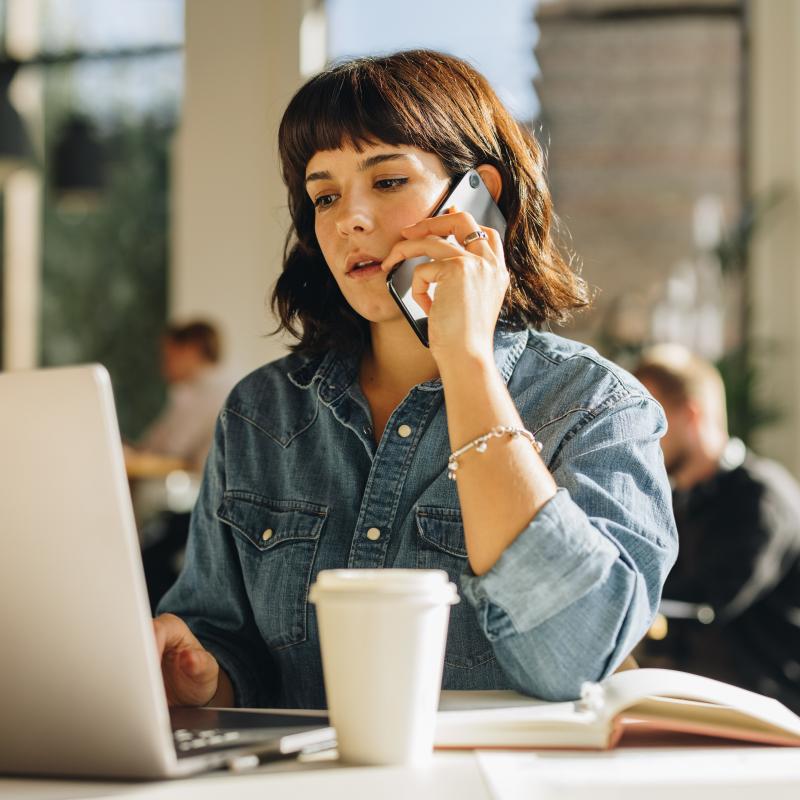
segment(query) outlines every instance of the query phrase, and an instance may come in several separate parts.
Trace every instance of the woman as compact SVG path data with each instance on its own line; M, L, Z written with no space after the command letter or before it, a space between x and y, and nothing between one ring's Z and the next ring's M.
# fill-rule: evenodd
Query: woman
M585 288L558 255L550 236L551 208L538 144L511 118L484 79L460 59L429 51L412 51L357 60L329 69L300 88L284 115L278 139L293 225L273 300L283 328L299 338L293 355L255 371L236 387L222 411L192 525L186 565L155 623L168 697L175 704L321 707L324 695L315 615L306 594L318 570L339 567L410 567L447 569L465 598L452 612L442 686L454 689L514 689L550 699L576 697L583 680L600 678L618 666L649 627L677 547L659 441L665 427L661 409L633 379L587 347L535 330L586 304ZM475 167L509 221L505 239L457 209L429 219L456 177ZM399 261L419 256L432 259L415 270L415 299L429 309L430 350L421 345L386 289L386 275ZM436 283L435 301L425 294Z

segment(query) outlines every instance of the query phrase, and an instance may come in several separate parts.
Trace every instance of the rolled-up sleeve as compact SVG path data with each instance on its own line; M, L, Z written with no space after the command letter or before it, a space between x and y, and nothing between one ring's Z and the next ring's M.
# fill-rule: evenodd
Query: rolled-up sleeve
M507 676L520 691L553 700L577 697L583 680L599 680L616 668L646 632L656 613L663 583L677 555L677 541L669 488L659 442L667 426L660 406L645 395L629 395L594 413L586 414L558 440L549 464L559 489L556 495L541 508L488 572L478 577L468 570L461 579L463 594L476 611L481 626Z

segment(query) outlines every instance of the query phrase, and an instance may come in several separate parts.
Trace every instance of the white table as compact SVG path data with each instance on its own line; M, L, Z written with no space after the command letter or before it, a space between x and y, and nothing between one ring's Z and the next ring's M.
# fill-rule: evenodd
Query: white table
M244 775L217 773L177 781L149 783L118 783L0 778L0 800L86 800L100 798L123 798L127 800L356 800L444 800L537 799L548 800L604 800L614 798L637 800L800 800L800 748L723 747L622 748L609 752L523 752L437 753L429 767L413 769L344 766L326 756L310 763L281 762Z

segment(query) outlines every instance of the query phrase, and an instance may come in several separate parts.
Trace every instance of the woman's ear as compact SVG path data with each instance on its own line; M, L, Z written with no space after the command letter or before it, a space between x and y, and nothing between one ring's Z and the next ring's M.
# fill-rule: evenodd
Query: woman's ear
M492 165L484 164L476 167L476 170L486 185L495 202L498 202L502 191L502 178L498 169Z

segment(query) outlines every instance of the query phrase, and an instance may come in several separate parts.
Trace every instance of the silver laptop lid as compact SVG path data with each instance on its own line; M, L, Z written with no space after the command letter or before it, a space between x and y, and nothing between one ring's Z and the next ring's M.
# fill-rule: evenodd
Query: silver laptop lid
M0 374L0 635L0 715L0 772L51 774L92 774L150 777L167 774L174 769L175 754L153 633L109 376L102 366L90 366Z

